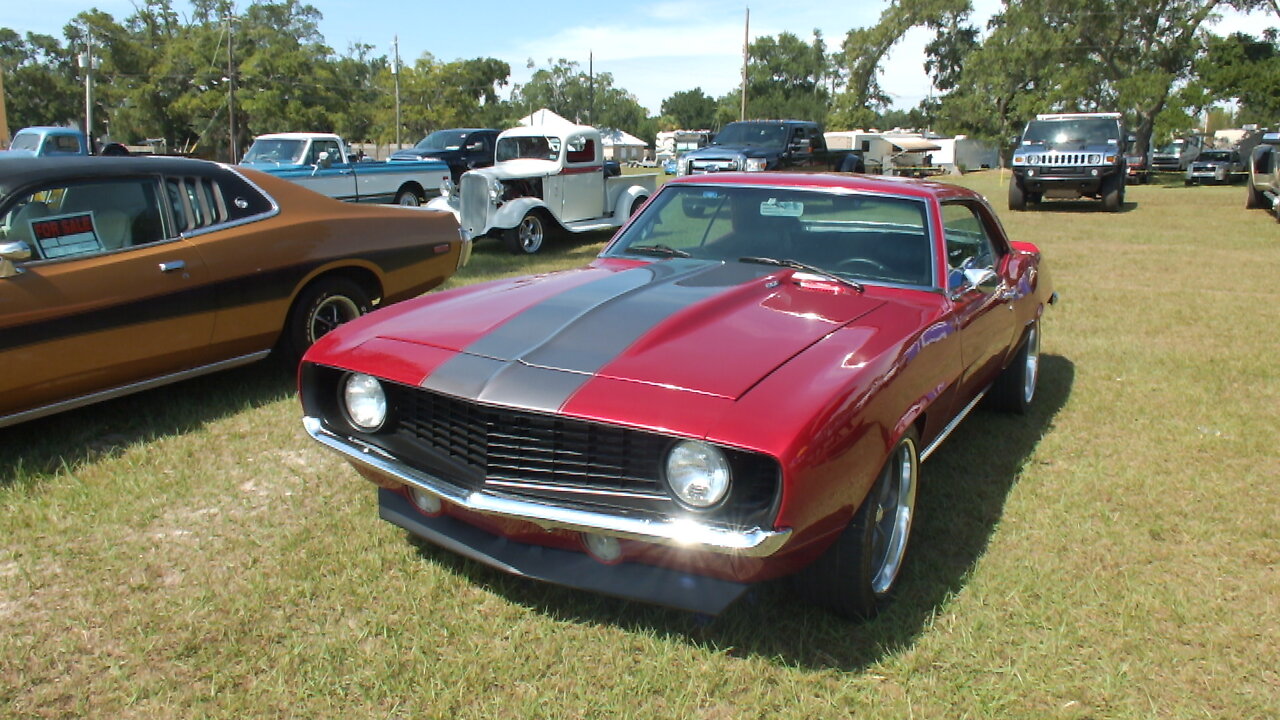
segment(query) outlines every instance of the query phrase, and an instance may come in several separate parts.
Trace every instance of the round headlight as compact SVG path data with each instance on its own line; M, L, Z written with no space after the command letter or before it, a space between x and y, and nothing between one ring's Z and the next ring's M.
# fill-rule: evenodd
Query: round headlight
M343 400L346 416L355 428L364 431L376 431L381 427L387 417L387 406L386 397L380 382L370 375L355 373L347 377L343 386Z
M494 204L500 204L502 200L504 192L504 189L501 181L496 178L490 178L489 193L490 201Z
M442 196L448 198L456 193L456 189L453 182L450 178L446 178L442 182L440 187Z
M729 463L723 452L715 447L699 441L681 441L672 447L666 459L666 476L668 484L679 500L694 508L708 508L720 502L728 492L731 479Z

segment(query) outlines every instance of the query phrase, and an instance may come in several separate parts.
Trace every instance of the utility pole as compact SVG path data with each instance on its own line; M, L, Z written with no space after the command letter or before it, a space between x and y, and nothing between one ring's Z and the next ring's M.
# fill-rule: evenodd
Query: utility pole
M740 120L746 120L747 90L749 47L749 7L747 7L745 16L744 33L743 58L741 94L741 99Z
M588 124L594 125L594 83L593 60L593 51L589 51L589 94L588 117Z
M93 83L93 71L97 64L97 60L93 57L93 50L91 29L85 25L85 50L78 57L80 67L85 71L85 121L84 132L89 151L94 153L95 145L93 132L92 115L93 101L92 97Z
M395 87L395 141L397 151L401 146L401 110L400 87L399 73L400 59L398 49L398 34L393 37L393 60L391 71L393 75Z
M236 84L233 47L234 43L234 15L229 11L226 17L228 33L227 58L227 73L229 84L228 106L229 110L229 163L234 164L238 162L238 153L235 108L235 94Z

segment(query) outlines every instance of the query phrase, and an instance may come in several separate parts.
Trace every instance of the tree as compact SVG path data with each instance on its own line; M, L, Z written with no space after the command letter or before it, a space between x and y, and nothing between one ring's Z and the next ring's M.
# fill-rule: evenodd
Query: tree
M1240 32L1227 37L1213 37L1208 40L1204 54L1196 60L1194 71L1199 84L1210 99L1217 100L1235 100L1240 107L1234 121L1240 124L1251 123L1268 124L1280 117L1280 85L1275 81L1280 75L1280 47L1275 29L1268 29L1260 39Z
M73 53L52 36L29 33L24 38L10 28L0 28L0 64L4 71L8 120L13 128L38 125L71 123L83 115L82 96L74 79Z
M1146 147L1158 124L1186 114L1184 103L1191 99L1175 90L1191 81L1194 62L1206 44L1205 22L1217 8L1251 9L1260 5L1259 0L1027 0L1011 1L991 22L991 32L981 46L965 59L956 87L942 102L941 115L952 127L980 128L978 134L1005 139L1018 124L1037 112L1111 110L1123 112L1139 146Z
M574 122L641 134L656 131L656 122L649 123L646 110L633 95L623 89L614 87L612 74L607 72L596 73L592 76L582 72L578 63L562 58L556 61L548 60L551 67L536 70L528 83L516 86L513 96L514 109L524 115L544 107Z
M807 43L795 35L787 32L780 33L776 39L768 36L758 38L749 45L749 58L747 68L747 109L749 118L801 119L823 122L827 114L829 95L825 82L830 69L821 32L814 30L812 44Z
M892 0L875 26L867 28L857 28L848 32L835 61L847 83L844 91L837 96L833 110L832 127L850 128L869 125L873 119L875 109L888 107L890 99L878 81L879 66L884 57L909 29L921 25L938 28L954 26L972 10L969 0Z
M716 101L704 93L698 86L692 90L676 92L662 102L661 110L664 123L671 125L668 129L709 129L715 124Z

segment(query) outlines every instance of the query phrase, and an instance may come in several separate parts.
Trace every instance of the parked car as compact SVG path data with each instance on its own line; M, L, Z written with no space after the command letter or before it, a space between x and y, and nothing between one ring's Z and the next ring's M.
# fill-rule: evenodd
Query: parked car
M665 160L662 164L663 171L665 175L676 175L678 171L678 158L673 157Z
M1235 182L1243 177L1244 165L1237 150L1203 150L1188 166L1184 180L1184 185L1202 184L1206 183L1225 184Z
M338 323L435 287L455 272L470 252L451 218L419 210L347 205L255 171L195 160L148 158L11 158L0 160L0 409L0 427L259 359L275 348L294 357Z
M1152 169L1157 171L1172 172L1184 172L1188 167L1200 154L1204 147L1204 137L1199 135L1193 135L1188 137L1174 139L1159 148L1153 153L1151 161Z
M1126 184L1148 184L1150 181L1150 168L1147 154L1127 154L1125 157L1126 169Z
M677 172L681 175L731 171L816 171L865 172L865 163L860 153L852 150L829 150L827 146L822 126L816 122L796 120L752 120L728 123L705 147L687 152L680 156Z
M1013 176L1008 186L1008 206L1010 210L1023 211L1050 198L1074 199L1089 198L1100 200L1102 208L1109 212L1118 212L1123 208L1128 167L1121 143L1125 137L1119 113L1052 113L1038 115L1026 125L1012 157Z
M0 156L15 155L30 157L86 156L91 155L114 156L126 156L130 154L129 150L120 143L110 142L96 148L81 131L74 128L46 126L34 126L21 129L12 138L8 149L0 152Z
M434 160L443 162L449 166L452 182L459 182L461 175L468 170L492 166L494 162L495 144L499 131L492 129L456 128L435 131L429 134L411 148L402 149L392 153L388 161L399 162Z
M377 485L381 517L433 543L513 574L714 615L755 582L791 575L808 598L849 616L870 616L891 596L908 550L921 464L985 395L1005 410L1025 412L1037 395L1043 311L1056 298L1037 247L1009 240L988 202L967 188L922 181L814 174L728 173L680 178L667 183L586 268L496 281L419 298L339 328L309 349L299 371L305 430Z
M1264 134L1261 141L1252 151L1248 168L1246 204L1246 209L1269 208L1280 222L1280 133L1269 132Z
M392 203L400 205L417 206L438 195L443 184L449 180L449 167L439 159L416 162L380 162L361 159L340 136L330 133L294 132L268 134L257 136L239 164L285 179L332 198L354 203Z
M606 230L620 227L654 191L656 174L622 176L618 162L604 160L600 132L593 127L570 125L562 127L518 127L501 132L497 142L495 166L466 172L457 186L447 182L442 196L429 202L427 208L452 213L458 220L465 236L473 240L488 236L500 237L510 253L536 254L550 234L559 230L575 233Z

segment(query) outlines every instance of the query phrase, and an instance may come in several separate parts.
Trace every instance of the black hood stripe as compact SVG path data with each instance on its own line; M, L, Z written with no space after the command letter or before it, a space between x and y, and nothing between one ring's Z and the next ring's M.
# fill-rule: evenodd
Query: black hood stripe
M422 382L422 387L455 396L541 412L556 412L594 374L663 321L682 310L762 274L763 267L673 259L629 270L561 293L523 311L442 365Z

